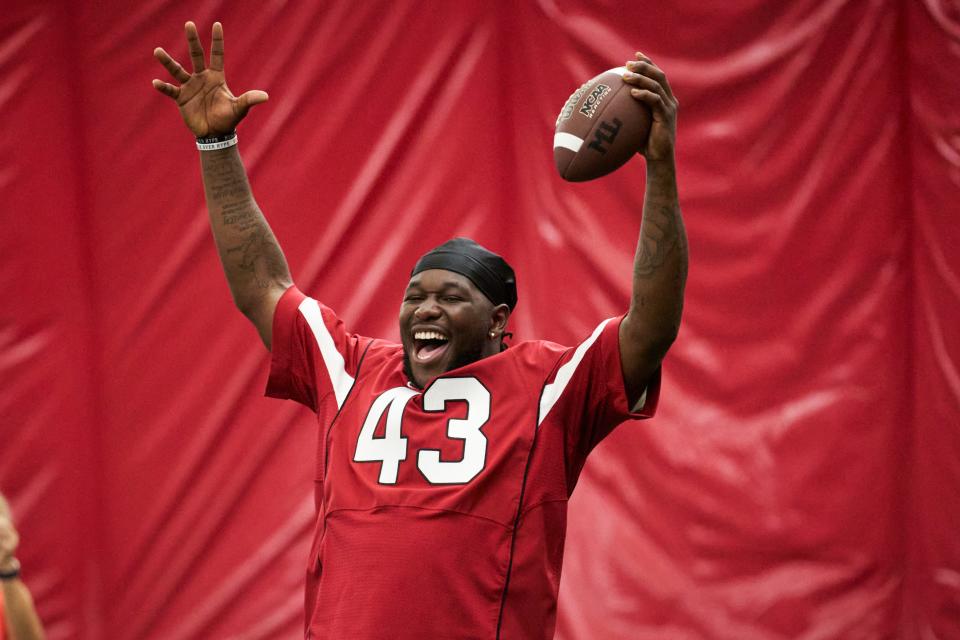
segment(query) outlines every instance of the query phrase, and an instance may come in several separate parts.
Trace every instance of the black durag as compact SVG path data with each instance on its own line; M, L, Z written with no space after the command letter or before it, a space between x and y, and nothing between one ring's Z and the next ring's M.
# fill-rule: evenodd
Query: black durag
M506 304L512 312L517 303L516 279L514 271L504 259L469 238L458 237L443 243L422 256L412 270L411 277L427 269L442 269L454 272L467 277L495 305Z

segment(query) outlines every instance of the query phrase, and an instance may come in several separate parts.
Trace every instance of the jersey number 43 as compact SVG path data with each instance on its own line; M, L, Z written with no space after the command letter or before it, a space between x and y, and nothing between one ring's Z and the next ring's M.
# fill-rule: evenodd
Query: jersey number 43
M467 417L447 420L447 438L463 440L463 458L456 461L441 461L439 449L420 449L417 454L417 468L430 484L466 484L478 475L485 466L487 439L481 430L490 417L490 393L475 377L439 378L423 394L423 407L426 412L443 412L448 402L465 402L467 406ZM384 392L375 399L370 408L360 431L353 460L357 462L380 462L379 484L397 484L400 463L407 459L407 438L403 437L402 421L407 402L419 392L406 387L395 387ZM376 437L375 432L385 413L386 417L384 437Z

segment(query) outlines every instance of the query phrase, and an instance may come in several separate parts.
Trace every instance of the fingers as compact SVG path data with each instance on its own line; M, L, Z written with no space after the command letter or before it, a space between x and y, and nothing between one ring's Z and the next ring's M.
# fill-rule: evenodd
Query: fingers
M185 23L185 30L193 69L194 73L199 73L205 69L204 60L204 53L197 29L193 22L189 21Z
M666 90L656 81L652 78L634 73L629 72L623 75L624 82L631 85L631 95L648 106L654 119L660 121L668 119L669 115L667 111L668 105L672 107L673 103L666 98Z
M668 121L667 112L664 100L659 94L646 90L632 89L631 94L634 98L644 103L650 108L651 114L654 120L660 122L664 122Z
M661 122L671 122L675 119L678 102L673 94L664 72L657 67L645 54L637 52L637 60L626 62L627 73L623 76L624 82L631 85L631 96L649 106L654 120Z
M155 89L164 94L176 100L179 96L180 92L179 88L169 83L163 82L158 79L153 79L152 84Z
M190 79L190 74L177 62L170 57L164 49L159 47L154 50L154 55L167 70L176 81L183 83Z
M647 76L641 75L637 73L627 72L623 77L624 82L633 86L633 90L640 90L655 94L664 98L666 97L666 90L662 85L652 78Z
M641 52L636 52L636 60L627 62L626 66L628 70L645 77L651 78L657 82L664 90L663 95L673 101L676 100L674 96L668 80L665 73L658 67L654 64L650 58Z
M239 116L244 117L252 106L266 102L269 97L266 92L259 90L251 90L238 97L236 110Z
M214 22L212 30L211 52L210 61L210 69L216 71L223 71L224 44L223 41L223 30L220 22Z

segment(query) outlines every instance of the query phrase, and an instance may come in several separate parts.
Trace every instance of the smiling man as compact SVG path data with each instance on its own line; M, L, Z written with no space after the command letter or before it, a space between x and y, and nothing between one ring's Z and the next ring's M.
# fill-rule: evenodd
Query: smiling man
M516 283L513 269L501 258L469 239L455 237L422 257L414 267L400 310L400 329L404 351L405 373L412 382L422 389L430 378L500 352L504 347L500 340L509 316L517 302Z
M252 106L268 99L262 90L232 96L223 79L223 27L214 23L209 68L195 26L187 22L186 31L193 68L190 74L160 48L154 54L180 86L154 79L155 89L174 99L197 142L213 236L235 301L273 353L267 395L295 400L311 408L318 420L317 520L308 563L305 633L308 638L396 639L453 638L549 639L553 637L568 501L589 451L620 422L654 415L659 390L660 364L679 328L687 261L686 241L678 203L674 159L677 102L662 71L641 53L626 66L633 96L651 108L654 124L642 150L648 171L643 216L633 272L631 302L626 315L603 320L579 345L568 347L542 341L522 341L507 348L502 340L517 299L516 275L504 259L471 240L457 237L424 254L414 267L399 309L400 344L351 333L334 311L294 287L283 255L252 195L237 147L235 128Z

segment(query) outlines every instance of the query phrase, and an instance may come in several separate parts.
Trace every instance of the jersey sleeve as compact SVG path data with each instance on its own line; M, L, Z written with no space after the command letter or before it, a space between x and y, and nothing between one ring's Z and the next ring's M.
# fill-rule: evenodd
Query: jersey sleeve
M651 377L644 392L634 406L629 406L622 369L619 345L619 328L623 316L606 320L597 327L590 336L576 347L567 349L541 393L538 424L542 425L549 420L560 423L565 433L565 452L569 465L578 473L588 453L618 425L626 421L651 418L655 415L659 397L661 373L659 367Z
M292 399L308 407L317 414L326 406L336 411L342 406L354 383L361 358L370 340L347 332L342 322L332 310L292 286L286 291L278 302L273 321L271 347L271 366L266 391L267 396L283 399Z

